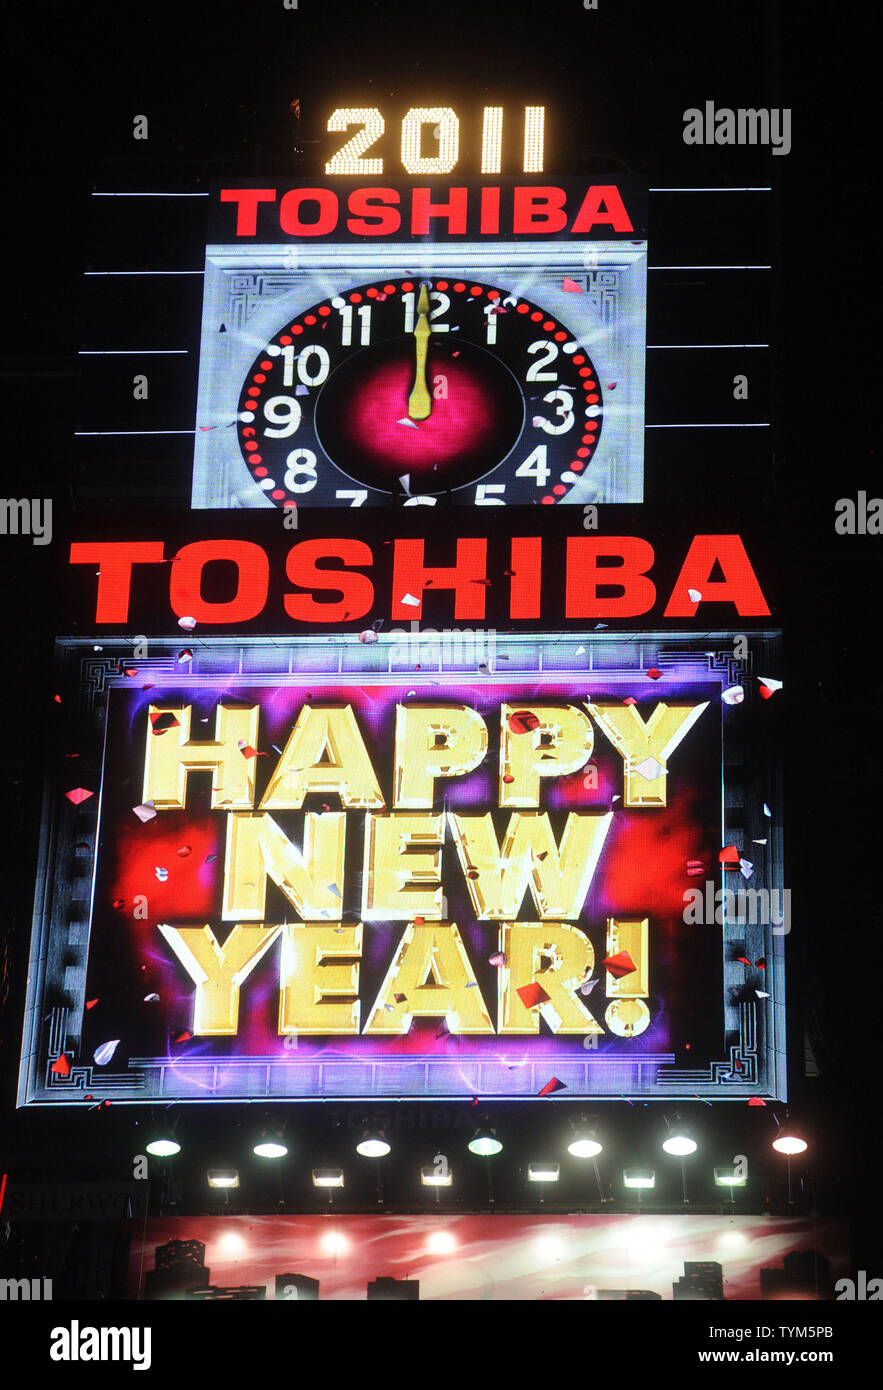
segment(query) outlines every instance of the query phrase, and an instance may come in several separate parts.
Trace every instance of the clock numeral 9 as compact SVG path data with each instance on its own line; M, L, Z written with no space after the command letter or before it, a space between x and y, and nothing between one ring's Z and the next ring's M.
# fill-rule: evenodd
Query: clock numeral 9
M328 376L330 368L330 356L326 349L319 345L311 344L302 348L296 358L297 375L302 385L313 386L322 384ZM294 385L295 351L293 345L288 345L281 350L284 363L283 386ZM318 362L316 370L311 372L310 364L314 356Z
M291 451L286 458L286 470L283 480L284 487L290 492L303 493L310 491L315 487L317 482L316 469L316 456L310 449L302 448Z
M574 424L573 397L572 392L563 388L545 394L543 401L550 404L557 403L556 417L557 423L548 420L538 419L537 426L549 434L559 435L569 431Z
M273 396L266 401L263 408L264 418L269 422L269 426L264 428L263 433L266 437L282 439L293 435L301 424L302 413L300 405L296 399L284 396Z

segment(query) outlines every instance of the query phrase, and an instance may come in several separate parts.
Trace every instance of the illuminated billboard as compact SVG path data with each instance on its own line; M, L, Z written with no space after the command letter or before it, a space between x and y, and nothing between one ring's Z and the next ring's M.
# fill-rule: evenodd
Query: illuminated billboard
M19 1104L259 1099L621 1097L784 1098L783 939L790 925L781 876L778 775L755 671L777 669L777 635L435 632L370 632L358 636L147 641L140 655L129 643L77 638L59 643L61 699L78 703L80 738L66 783L48 789L19 1096Z
M362 187L332 178L318 187L218 189L206 253L192 500L194 508L332 507L435 505L442 494L469 505L642 502L647 249L641 196L631 186L521 183Z

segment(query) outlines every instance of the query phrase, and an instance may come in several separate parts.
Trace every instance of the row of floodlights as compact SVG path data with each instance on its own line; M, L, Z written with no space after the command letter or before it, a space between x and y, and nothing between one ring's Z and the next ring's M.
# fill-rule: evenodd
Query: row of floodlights
M630 1189L654 1189L656 1179L653 1169L633 1168L623 1170L623 1185ZM528 1181L544 1183L558 1182L560 1175L559 1163L537 1162L528 1164ZM312 1184L318 1188L342 1188L344 1184L344 1171L340 1168L320 1168L312 1170ZM714 1168L715 1185L723 1187L743 1187L747 1184L744 1172L733 1166ZM441 1171L432 1166L421 1167L421 1182L424 1186L449 1187L453 1186L453 1172L449 1169ZM236 1169L210 1169L208 1173L208 1186L215 1188L239 1188L239 1175Z
M669 1155L683 1158L697 1152L698 1144L691 1132L682 1125L671 1127L661 1147ZM808 1146L804 1137L787 1122L772 1141L772 1148L788 1157L805 1152ZM569 1154L578 1158L595 1158L604 1151L594 1131L577 1130L567 1146ZM366 1130L356 1145L356 1150L362 1157L381 1158L391 1153L391 1145L381 1130ZM270 1160L285 1158L289 1149L279 1134L265 1130L252 1146L255 1156ZM478 1128L468 1144L469 1151L478 1156L491 1157L502 1152L503 1145L492 1128ZM181 1151L181 1146L171 1133L156 1134L146 1145L147 1152L158 1157L172 1157ZM534 1181L557 1181L559 1168L558 1164L530 1164L528 1177ZM446 1177L438 1175L432 1167L422 1170L424 1185L451 1185ZM313 1171L316 1186L342 1185L342 1175L340 1183L316 1181L315 1174L341 1171L318 1169ZM633 1181L626 1180L626 1186L653 1186L653 1181L641 1182L639 1176ZM238 1183L212 1182L212 1186L234 1186ZM554 1170L554 1176L541 1176ZM724 1185L741 1185L735 1182Z

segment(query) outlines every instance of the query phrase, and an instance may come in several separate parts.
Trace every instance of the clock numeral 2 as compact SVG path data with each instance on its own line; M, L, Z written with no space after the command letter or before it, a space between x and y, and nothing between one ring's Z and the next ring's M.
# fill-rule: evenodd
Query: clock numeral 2
M526 373L526 381L557 381L557 372L547 372L540 369L548 366L558 358L558 347L555 343L539 340L530 344L526 351L532 356L538 353L545 353L529 367Z

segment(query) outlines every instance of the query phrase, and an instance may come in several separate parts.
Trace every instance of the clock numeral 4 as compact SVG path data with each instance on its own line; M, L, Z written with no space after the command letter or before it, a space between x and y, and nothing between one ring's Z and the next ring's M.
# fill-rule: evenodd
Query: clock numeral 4
M538 445L516 469L515 476L533 478L537 487L545 487L551 471L547 464L547 445Z
M506 505L502 497L492 496L489 494L501 494L505 493L505 484L499 484L495 485L489 484L480 484L476 486L475 505Z

